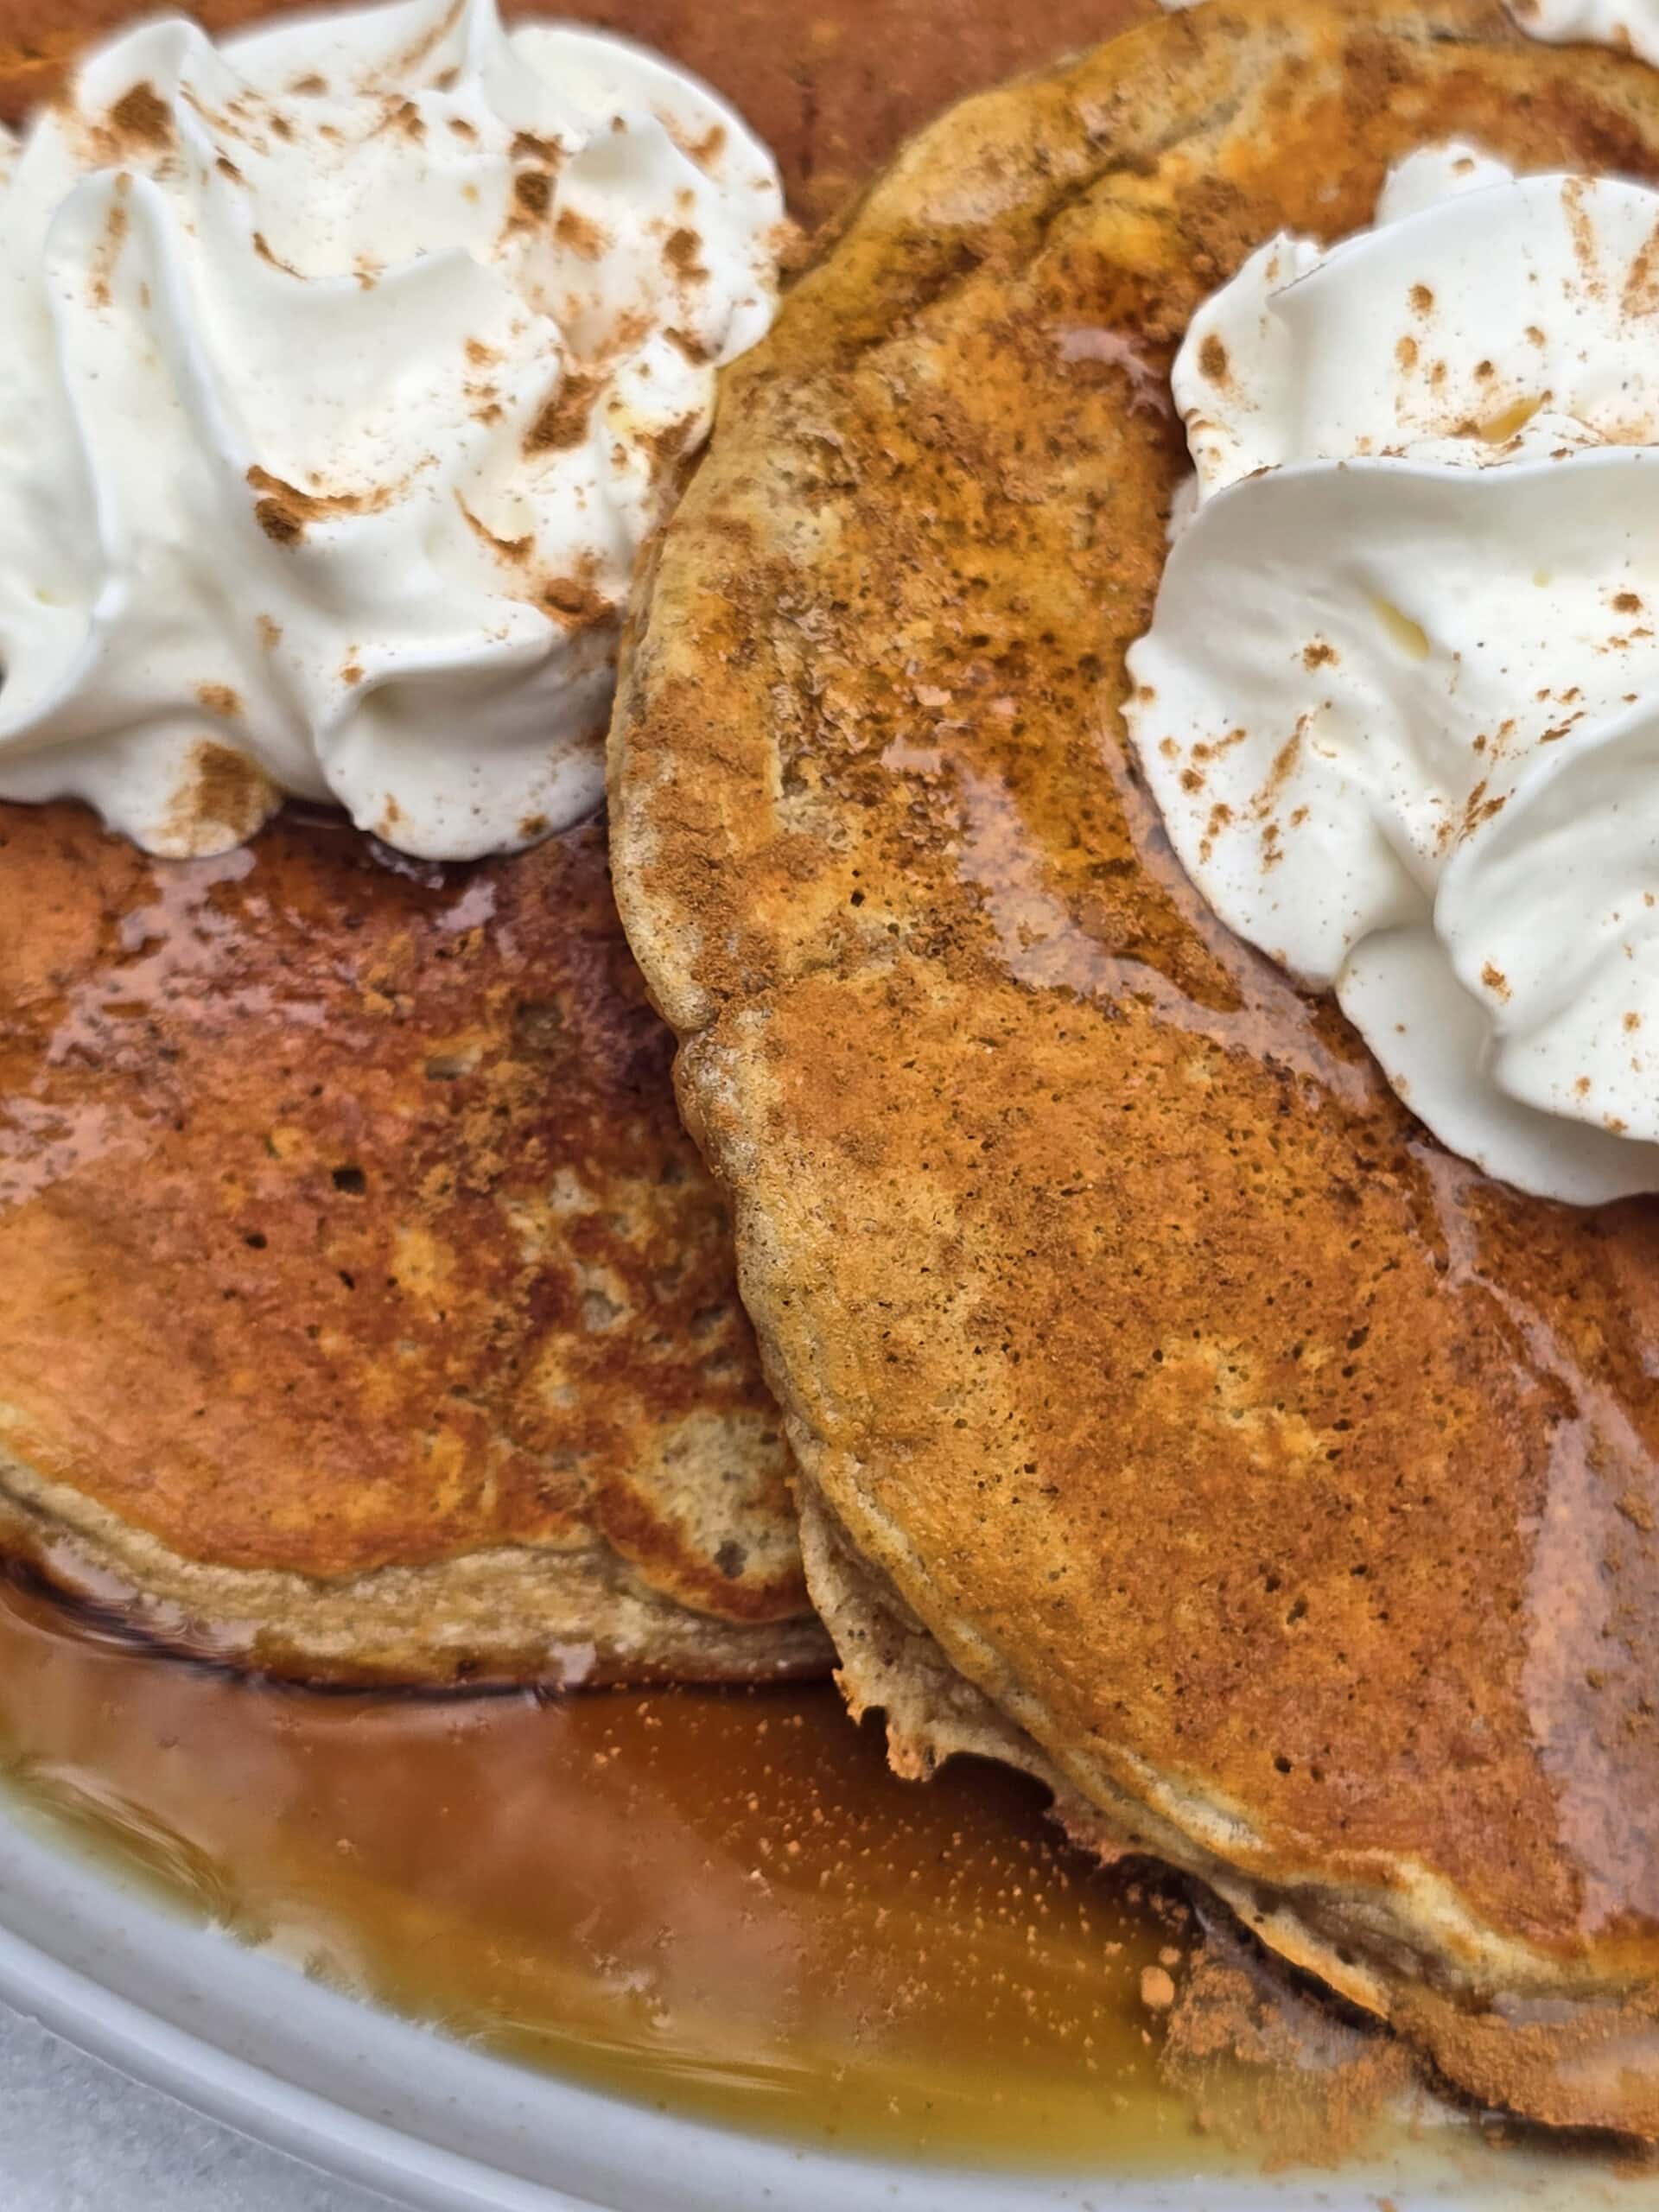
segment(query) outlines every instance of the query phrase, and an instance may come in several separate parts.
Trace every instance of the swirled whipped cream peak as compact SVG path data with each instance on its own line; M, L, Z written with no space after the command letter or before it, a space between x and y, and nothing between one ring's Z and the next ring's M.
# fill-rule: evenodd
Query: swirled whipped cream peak
M1516 178L1473 149L1452 145L1417 154L1389 177L1375 226L1328 251L1289 235L1271 240L1197 314L1175 364L1173 386L1197 470L1197 496L1172 548L1150 631L1130 652L1129 733L1183 863L1217 915L1313 989L1333 991L1400 1094L1446 1146L1525 1190L1581 1204L1659 1187L1659 194L1629 182L1556 175Z
M1595 43L1632 53L1645 62L1659 64L1659 0L1506 0L1510 14L1527 34L1551 44Z
M417 855L456 859L520 847L597 806L615 652L636 550L667 508L679 461L708 432L717 365L762 335L773 310L784 207L773 162L733 113L699 85L632 45L564 25L502 29L492 0L407 0L407 4L298 20L215 46L185 21L154 22L99 51L0 164L0 798L82 798L139 844L164 855L216 851L251 836L288 794L343 806L361 827Z

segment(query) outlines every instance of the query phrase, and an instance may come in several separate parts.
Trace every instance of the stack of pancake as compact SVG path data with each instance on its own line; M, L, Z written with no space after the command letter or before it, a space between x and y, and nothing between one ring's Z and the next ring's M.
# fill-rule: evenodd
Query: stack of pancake
M1623 53L1529 43L1494 0L1400 0L1361 10L1287 0L1213 0L956 109L909 146L792 292L770 339L728 372L717 433L658 550L612 730L613 850L623 917L654 997L680 1034L683 1103L735 1211L741 1279L799 1465L809 1582L836 1640L852 1703L886 1707L896 1760L914 1772L966 1747L1042 1776L1075 1834L1161 1858L1211 1884L1272 1947L1399 2028L1472 2094L1542 2119L1659 2134L1659 1206L1649 1199L1585 1212L1523 1198L1445 1153L1399 1103L1351 1030L1223 931L1175 866L1124 745L1123 652L1148 624L1185 450L1166 393L1171 353L1198 303L1281 228L1331 239L1367 224L1389 165L1424 143L1469 139L1519 168L1659 173L1659 74Z
M397 866L331 823L296 819L230 861L158 868L58 809L0 815L0 1482L10 1535L61 1582L107 1593L168 1635L297 1672L408 1680L764 1675L819 1664L788 1493L792 1446L806 1573L854 1707L881 1706L904 1771L971 1749L1037 1773L1078 1839L1158 1856L1212 1886L1272 1948L1398 2028L1468 2093L1542 2120L1659 2136L1659 1721L1650 1689L1659 1579L1659 1209L1646 1200L1584 1213L1522 1198L1443 1152L1397 1101L1346 1023L1229 938L1174 864L1124 745L1122 654L1148 621L1184 451L1166 376L1193 308L1281 227L1332 238L1364 225L1393 160L1455 133L1520 166L1659 174L1659 78L1624 54L1528 43L1495 0L1222 0L1165 17L1141 5L789 10L752 0L719 14L619 0L606 19L702 68L778 148L799 213L819 219L900 135L952 95L1134 21L1124 36L946 112L827 235L766 341L727 375L716 435L643 574L612 741L613 836L625 946L595 828L473 870ZM55 22L8 80L29 93L62 55Z

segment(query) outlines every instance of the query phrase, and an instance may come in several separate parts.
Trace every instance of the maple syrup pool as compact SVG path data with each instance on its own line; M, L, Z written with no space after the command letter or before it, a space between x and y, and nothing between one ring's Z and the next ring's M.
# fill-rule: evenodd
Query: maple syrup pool
M1190 1917L1176 1896L1071 1851L1045 1820L1041 1791L999 1769L957 1764L923 1788L887 1773L879 1726L852 1726L833 1688L448 1698L305 1692L153 1653L15 1577L0 1581L0 1770L35 1815L122 1874L325 1980L481 2046L639 2100L752 2129L872 2151L1081 2167L1192 2153L1192 2111L1158 2068L1160 2012L1142 2001L1145 1972L1179 1973Z

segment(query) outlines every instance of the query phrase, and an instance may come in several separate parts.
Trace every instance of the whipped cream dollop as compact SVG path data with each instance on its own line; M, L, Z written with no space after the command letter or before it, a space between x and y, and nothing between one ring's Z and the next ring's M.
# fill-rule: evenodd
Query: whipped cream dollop
M1550 43L1597 43L1632 53L1649 63L1659 64L1659 0L1506 0L1510 14L1527 34Z
M1173 373L1196 472L1196 495L1174 537L1150 632L1130 651L1129 734L1183 863L1217 915L1310 988L1333 990L1401 1095L1446 1146L1526 1190L1584 1204L1659 1187L1659 194L1629 182L1550 175L1517 179L1471 147L1417 154L1390 176L1373 228L1328 251L1289 235L1273 239L1194 318Z
M289 794L341 804L359 824L410 853L449 859L521 847L598 805L615 652L635 553L671 499L677 463L708 432L718 365L760 337L772 315L784 208L774 163L734 114L702 86L633 45L569 26L502 29L492 0L412 0L353 14L302 17L215 47L188 22L154 22L101 50L0 163L0 798L79 798L155 853L209 853L249 836Z

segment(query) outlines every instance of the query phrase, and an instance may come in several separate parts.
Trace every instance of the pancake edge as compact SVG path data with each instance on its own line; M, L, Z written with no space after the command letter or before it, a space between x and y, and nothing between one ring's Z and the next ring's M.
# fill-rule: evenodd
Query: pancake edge
M327 1687L426 1689L505 1688L530 1682L556 1688L781 1681L822 1677L830 1661L830 1641L810 1613L750 1626L721 1620L654 1594L601 1540L566 1553L532 1545L493 1545L426 1566L396 1565L327 1580L288 1570L234 1568L192 1560L69 1485L49 1479L0 1445L0 1554L33 1573L56 1595L93 1609L122 1631L183 1657Z

